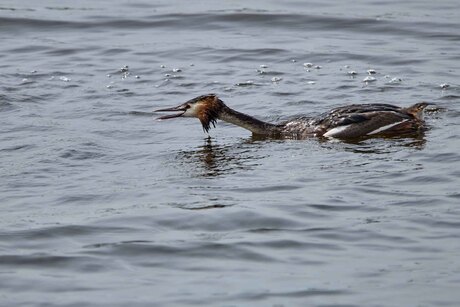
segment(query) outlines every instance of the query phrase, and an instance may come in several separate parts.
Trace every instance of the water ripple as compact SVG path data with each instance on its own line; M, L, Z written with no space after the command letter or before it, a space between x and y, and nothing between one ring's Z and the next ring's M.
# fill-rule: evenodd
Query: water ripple
M350 18L326 16L287 14L234 13L220 14L170 14L147 16L142 20L118 19L120 20L88 21L84 22L78 21L49 20L25 18L16 18L0 17L0 22L4 28L12 30L55 30L96 29L101 28L110 29L119 28L123 29L178 28L213 30L226 29L232 24L236 24L240 27L265 27L269 26L286 30L297 30L301 27L310 31L335 31L338 27L344 31L350 31L359 33L388 34L411 37L416 37L435 40L443 40L460 41L460 36L452 31L456 25L447 23L421 22L414 23L379 20L372 18ZM97 20L102 20L102 16L97 16ZM421 29L435 29L430 31Z

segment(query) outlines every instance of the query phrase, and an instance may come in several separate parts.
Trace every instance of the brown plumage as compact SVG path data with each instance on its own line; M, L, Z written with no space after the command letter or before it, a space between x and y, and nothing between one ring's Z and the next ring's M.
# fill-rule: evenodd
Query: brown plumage
M209 132L211 125L215 128L219 115L220 109L221 111L222 106L216 96L212 95L213 96L209 95L202 98L201 103L197 107L197 116L201 123L204 131Z
M178 117L197 117L200 121L204 130L208 132L212 124L214 128L218 119L231 123L251 131L255 135L263 135L276 137L297 138L304 138L313 136L338 138L343 139L376 136L398 136L417 132L424 129L423 110L429 104L425 102L415 104L407 108L403 108L388 104L356 104L337 108L316 117L303 117L278 124L273 124L261 121L243 113L233 110L226 105L214 93L194 98L176 107L158 110L155 112L182 112L178 114L163 116L158 119L166 119Z

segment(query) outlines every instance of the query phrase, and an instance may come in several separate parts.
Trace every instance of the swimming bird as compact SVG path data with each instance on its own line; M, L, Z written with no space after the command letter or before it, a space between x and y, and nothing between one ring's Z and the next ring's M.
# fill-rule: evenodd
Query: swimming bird
M243 113L236 111L229 107L215 94L207 94L192 99L176 107L160 109L154 112L176 112L175 114L158 117L162 120L180 117L195 117L199 119L205 132L209 131L212 124L214 128L218 119L233 124L251 131L255 135L272 137L291 138L324 137L328 138L349 139L367 137L389 137L409 135L424 130L423 110L429 103L425 102L417 103L408 107L400 107L389 104L354 104L333 109L316 117L302 117L277 124L265 122Z

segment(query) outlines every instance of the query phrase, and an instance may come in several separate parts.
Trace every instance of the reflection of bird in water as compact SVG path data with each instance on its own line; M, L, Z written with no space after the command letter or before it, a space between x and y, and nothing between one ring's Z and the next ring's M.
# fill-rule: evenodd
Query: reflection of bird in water
M267 123L245 114L234 110L225 105L216 95L210 94L194 98L176 107L157 110L155 112L180 112L175 114L159 117L159 119L167 119L179 117L195 117L199 119L205 131L209 131L211 125L215 126L217 119L222 120L249 130L255 135L286 138L329 137L344 139L349 139L365 137L388 137L410 135L424 130L423 110L429 103L421 102L405 108L387 104L357 104L336 108L319 116L310 118L302 117L278 124Z
M223 145L213 144L212 140L209 136L203 145L198 147L194 150L187 150L178 152L179 157L175 157L174 161L181 161L183 164L185 169L189 169L194 176L205 177L212 177L229 174L252 169L256 163L257 160L263 157L258 153L253 152L246 147L246 144L253 142L251 140L240 143Z
M215 148L211 142L210 138L208 138L205 145L202 146L201 149L196 152L198 157L204 165L206 171L206 175L211 176L215 176L219 174L219 160L221 160L221 156L226 156L222 154L222 148Z

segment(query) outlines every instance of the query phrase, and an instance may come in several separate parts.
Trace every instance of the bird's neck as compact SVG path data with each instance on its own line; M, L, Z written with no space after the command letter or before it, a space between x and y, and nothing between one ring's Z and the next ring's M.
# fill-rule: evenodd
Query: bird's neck
M273 124L262 121L255 118L246 114L236 111L226 106L219 112L219 119L224 121L238 126L248 130L252 132L253 134L262 135L277 134L275 133L279 132L279 127Z

